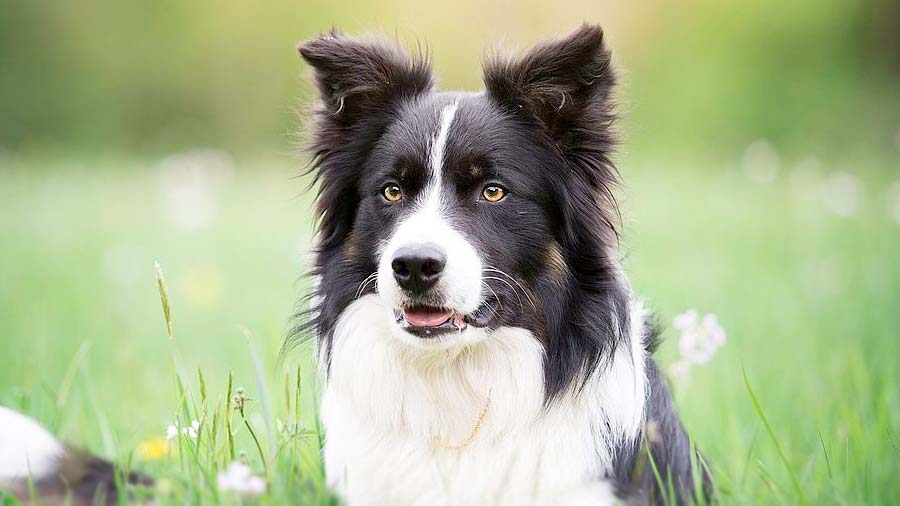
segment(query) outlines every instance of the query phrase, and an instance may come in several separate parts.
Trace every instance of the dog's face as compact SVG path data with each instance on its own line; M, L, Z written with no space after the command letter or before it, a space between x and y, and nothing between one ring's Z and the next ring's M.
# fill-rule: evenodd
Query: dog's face
M560 259L560 248L552 232L553 206L549 200L550 181L544 168L560 162L533 137L533 132L520 126L482 95L427 95L404 105L374 147L359 182L361 199L353 227L357 250L373 251L377 269L377 291L395 323L398 337L416 346L457 346L484 338L488 333L481 330L507 325L532 328L538 318L533 294L536 280L564 267Z
M434 93L430 69L424 59L411 59L388 43L329 34L300 46L301 55L314 67L321 98L313 133L314 166L320 185L318 201L320 242L315 270L320 279L314 325L327 355L335 322L350 303L364 294L377 292L396 339L415 347L428 349L466 346L490 337L492 330L508 326L528 329L543 344L549 368L548 390L553 394L567 384L622 332L620 319L608 316L621 309L622 297L616 278L614 208L610 188L616 178L609 157L612 145L610 93L613 77L599 27L585 27L564 39L541 44L518 60L495 60L485 65L485 93ZM592 330L604 333L606 337L592 337Z

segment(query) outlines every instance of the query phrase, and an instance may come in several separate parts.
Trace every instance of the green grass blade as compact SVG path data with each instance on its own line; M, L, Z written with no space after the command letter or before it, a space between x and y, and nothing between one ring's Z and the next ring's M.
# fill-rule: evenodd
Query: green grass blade
M161 302L168 335L170 339L174 339L173 328L169 300L165 280L162 269L158 261L154 263L154 265L156 276L157 286Z
M743 377L745 385L755 410L774 445L782 463L790 478L793 487L798 499L801 504L806 504L806 498L798 479L794 471L790 465L764 413L760 404L757 399L749 381L746 370L743 370Z
M75 380L76 373L80 369L90 350L93 342L85 339L80 345L70 362L59 388L56 401L57 409L62 410L65 406L68 400L72 385Z
M827 449L821 431L818 432L819 439L822 449L826 461L827 473L828 471L829 480L833 480L833 476L831 464Z
M268 443L269 457L273 457L276 451L276 446L273 416L262 364L254 343L252 333L245 327L241 327L245 335L253 364L263 418L265 422L265 426Z
M207 398L207 391L204 376L201 369L198 367L197 371L201 397L201 404L205 409L205 405Z
M228 450L229 462L235 461L235 450L233 437L232 418L232 413L233 387L234 381L233 376L233 372L229 371L226 398L226 404L224 416L224 420Z
M645 445L644 445L650 466L659 491L663 496L665 504L670 504L668 498L666 495L667 488L665 483L662 478L652 453L649 441L645 441Z
M740 491L743 492L746 488L747 480L753 460L753 452L758 439L758 436L760 428L758 424L754 429L750 444L748 448L743 471L741 472Z

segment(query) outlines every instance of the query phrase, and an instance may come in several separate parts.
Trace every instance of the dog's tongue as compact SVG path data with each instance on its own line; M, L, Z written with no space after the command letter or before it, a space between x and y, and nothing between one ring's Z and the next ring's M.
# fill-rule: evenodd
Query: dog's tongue
M417 308L413 309L404 309L404 315L405 319L411 326L418 327L433 327L441 325L451 317L452 313L448 310L425 308Z

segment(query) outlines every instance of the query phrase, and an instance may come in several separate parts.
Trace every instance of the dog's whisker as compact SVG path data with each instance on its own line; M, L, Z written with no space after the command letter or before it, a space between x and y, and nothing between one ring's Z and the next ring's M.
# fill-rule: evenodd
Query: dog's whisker
M495 291L486 281L482 280L481 284L487 288L492 293L494 297L497 301L498 308L502 311L503 307L499 297ZM498 314L492 307L491 309L494 314L495 315L499 315Z
M502 275L506 277L512 281L518 286L529 301L531 303L532 307L536 309L535 303L528 293L526 289L518 279L510 275L504 271L495 267L489 265L485 269L491 272L495 272Z
M379 272L375 271L364 279L360 284L356 292L355 299L360 298L367 285L373 281L375 281L376 285L376 292L377 290L377 276Z
M523 302L518 289L513 285L504 279L495 277L487 276L483 276L483 279L488 280L495 280L504 283L512 291L516 298L520 307L523 307Z
M483 270L496 273L504 276L514 282L519 288L523 294L529 302L533 309L537 310L537 307L534 301L529 294L527 290L518 279L495 267L489 265L485 266Z
M487 280L495 280L503 283L507 285L516 297L521 308L523 304L520 295L519 297L519 292L516 287L511 284L507 281L502 278L493 277L489 276L483 276L482 279Z

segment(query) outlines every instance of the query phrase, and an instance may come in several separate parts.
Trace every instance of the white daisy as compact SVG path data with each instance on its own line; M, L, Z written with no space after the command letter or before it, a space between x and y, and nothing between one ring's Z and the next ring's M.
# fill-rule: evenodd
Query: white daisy
M200 426L200 422L194 419L188 427L180 427L177 421L173 424L168 426L166 432L166 439L169 440L176 438L180 434L191 438L192 439L197 439Z
M677 316L673 322L673 326L680 331L679 344L680 359L672 367L673 376L685 377L691 364L698 365L708 363L715 355L717 351L726 341L725 331L719 323L716 314L706 314L701 318L695 309L691 309Z
M250 467L239 461L233 461L225 471L219 473L217 477L217 483L219 491L231 491L241 495L256 496L260 495L266 491L266 482L260 477L254 476Z

